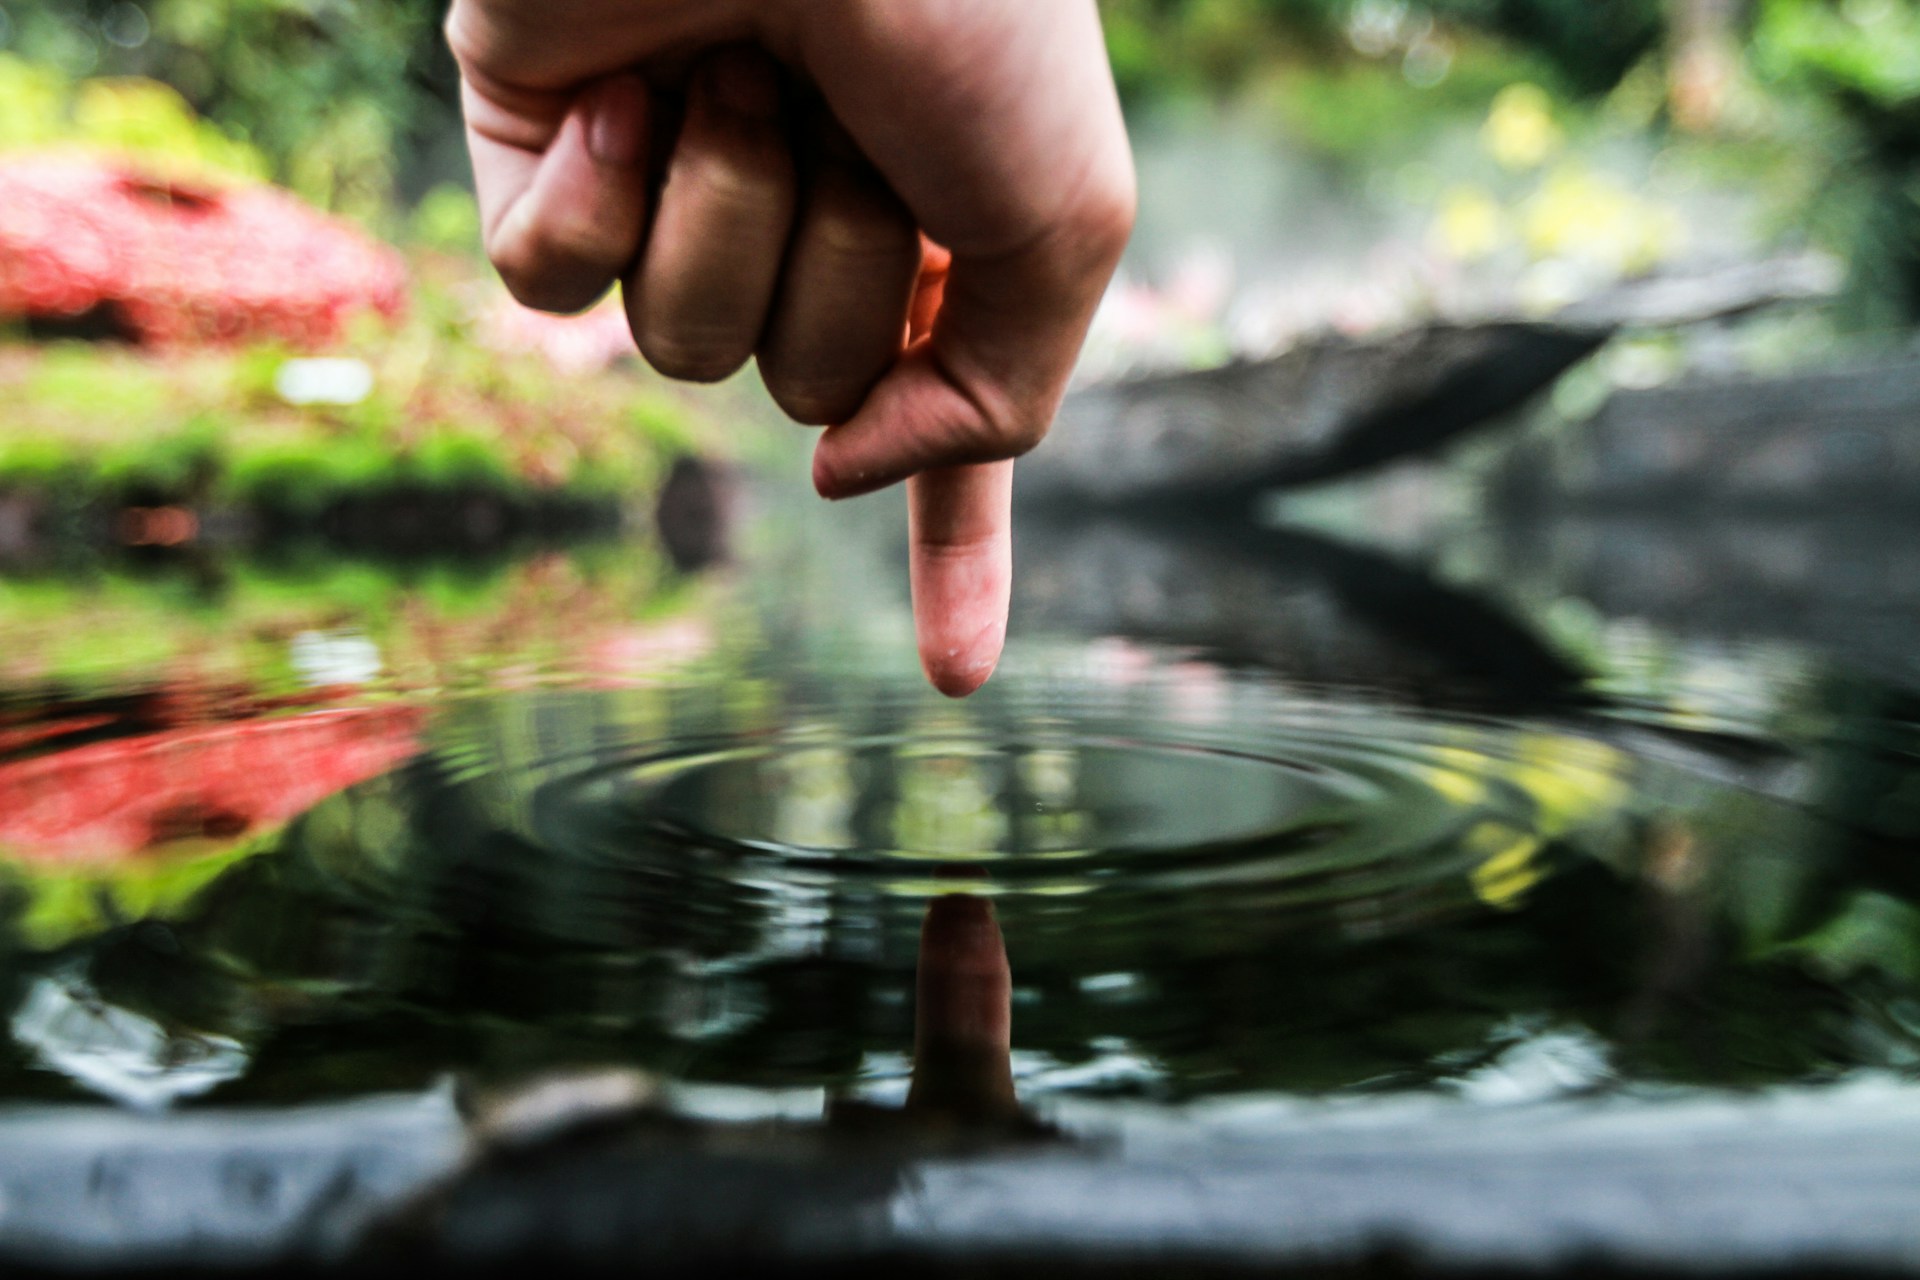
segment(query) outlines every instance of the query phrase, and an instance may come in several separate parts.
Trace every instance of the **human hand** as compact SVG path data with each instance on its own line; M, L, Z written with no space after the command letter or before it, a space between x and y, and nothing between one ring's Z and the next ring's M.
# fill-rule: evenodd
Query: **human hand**
M1093 0L454 0L446 32L463 72L463 102L489 254L516 298L542 310L579 310L619 279L639 350L668 377L717 381L755 355L772 397L797 421L828 425L814 452L813 483L826 498L845 498L908 480L914 612L922 665L941 691L964 696L988 678L1003 646L1010 589L1012 459L1037 444L1053 418L1092 316L1131 229L1135 181Z

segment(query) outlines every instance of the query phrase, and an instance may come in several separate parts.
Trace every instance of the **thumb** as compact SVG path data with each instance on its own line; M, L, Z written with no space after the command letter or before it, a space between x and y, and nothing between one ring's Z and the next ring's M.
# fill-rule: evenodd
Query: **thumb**
M1131 200L1079 212L1045 236L1009 252L992 256L954 255L930 335L913 345L872 391L852 420L825 431L815 452L813 479L822 496L838 499L877 490L924 470L1008 460L1035 447L1051 425L1094 313L1131 228Z

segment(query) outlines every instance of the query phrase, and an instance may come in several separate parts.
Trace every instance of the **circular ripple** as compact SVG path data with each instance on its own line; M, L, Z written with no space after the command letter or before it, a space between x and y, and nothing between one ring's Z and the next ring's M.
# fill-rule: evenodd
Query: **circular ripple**
M938 893L1151 895L1186 889L1231 888L1240 906L1308 907L1405 898L1416 889L1503 906L1521 897L1549 871L1543 848L1574 825L1605 820L1624 795L1624 762L1606 747L1572 735L1515 725L1433 719L1390 708L1316 699L1208 669L1176 668L1121 688L1097 681L1010 682L957 710L890 687L824 704L798 704L727 727L713 708L678 707L675 719L698 730L574 760L544 779L532 804L541 842L608 866L648 861L766 891L785 885L917 897Z

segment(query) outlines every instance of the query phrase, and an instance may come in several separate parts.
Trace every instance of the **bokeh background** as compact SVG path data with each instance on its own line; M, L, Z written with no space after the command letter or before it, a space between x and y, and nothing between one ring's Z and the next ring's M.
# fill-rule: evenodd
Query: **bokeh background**
M1036 1138L1014 1098L1090 1140L1047 1149L1085 1164L1085 1200L1048 1172L968 1211L970 1224L1041 1224L1063 1253L1184 1238L1230 1256L1378 1262L1381 1241L1440 1259L1590 1269L1624 1241L1645 1266L1782 1267L1790 1257L1913 1267L1920 991L1920 0L1102 0L1141 175L1141 219L1052 439L1020 465L1012 639L997 677L965 704L939 699L916 668L898 491L829 507L807 485L808 434L781 422L750 370L716 388L670 385L637 360L616 298L569 318L517 307L483 258L437 0L0 0L0 1255L47 1263L332 1257L377 1211L465 1169L487 1187L487 1117L447 1086L534 1090L530 1114L612 1135L600 1086L542 1093L548 1072L614 1071L616 1110L677 1091L686 1141L748 1119L959 1150L978 1113L913 1128L916 965L925 904L960 887L999 895L1014 1041L968 1048L1004 1084L992 1122ZM722 1177L665 1149L660 1168L516 1183L464 1219L480 1246L558 1222L623 1266L739 1252L738 1213L785 1204L795 1242L927 1219L937 1181L777 1154L780 1182ZM1131 1115L1165 1136L1186 1103L1234 1102L1127 1199L1104 1124ZM1295 1163L1236 1202L1195 1177L1212 1152Z
M480 485L520 504L552 492L642 493L727 401L688 402L635 367L610 308L561 324L513 308L484 271L457 124L456 83L433 3L281 0L16 0L0 9L0 155L10 174L0 215L7 413L0 470L19 527L21 492L59 507L81 486L144 486L145 505L205 493L297 520L287 489L313 509L382 477L441 488ZM1712 354L1724 366L1783 366L1840 337L1898 335L1920 305L1920 10L1903 0L1107 0L1108 44L1138 143L1145 201L1139 234L1088 353L1087 378L1269 354L1316 333L1369 334L1463 313L1547 314L1628 279L1809 249L1830 257L1844 280L1831 304L1775 317ZM360 244L328 249L323 225L256 209L254 224L282 228L252 248L211 227L188 250L152 237L233 192L221 212L247 222L240 193L264 182L339 222ZM37 174L51 154L138 178L130 194ZM1682 371L1673 340L1624 347L1639 382ZM312 355L346 356L360 366L285 364Z

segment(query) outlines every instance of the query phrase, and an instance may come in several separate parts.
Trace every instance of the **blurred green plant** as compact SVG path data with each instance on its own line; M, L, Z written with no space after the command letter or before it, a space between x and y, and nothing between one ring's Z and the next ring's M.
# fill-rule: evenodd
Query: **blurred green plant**
M1661 0L1276 0L1102 0L1109 49L1122 90L1134 98L1170 92L1241 87L1280 68L1290 75L1356 61L1392 62L1394 71L1417 84L1439 83L1462 48L1478 47L1483 62L1494 45L1534 61L1560 87L1579 96L1603 93L1662 41L1665 7Z
M407 232L409 241L418 248L459 257L474 258L480 254L482 243L482 227L477 203L472 193L461 187L442 183L428 191L415 206L410 217Z
M1807 152L1819 159L1811 183L1806 214L1847 250L1855 268L1854 309L1868 323L1905 322L1920 314L1920 4L1913 0L1759 0L1748 56L1758 80L1787 106Z
M269 166L261 152L198 116L182 96L166 85L149 79L129 78L71 81L56 68L0 51L0 153L57 146L74 147L113 157L168 179L207 182L258 180L266 176Z
M1829 89L1845 97L1857 97L1887 109L1904 110L1920 100L1920 7L1907 0L1849 0L1845 3L1828 3L1821 0L1762 0L1753 38L1756 65L1762 74L1779 81Z
M166 83L222 133L264 158L266 170L314 204L377 223L393 208L398 154L454 119L453 71L438 34L441 0L39 0L10 9L12 50L54 78L137 76ZM0 132L13 114L0 98Z
M480 296L463 264L423 260L412 312L399 329L370 331L346 345L336 358L358 363L370 389L353 404L293 404L281 390L291 355L273 345L149 358L137 350L80 342L0 345L0 491L33 495L56 527L120 505L182 504L202 511L237 509L297 526L311 522L337 502L404 490L442 496L484 494L512 503L556 500L624 505L647 500L679 456L728 452L683 394L642 374L618 371L582 375L557 368L536 351L501 350L482 341Z

